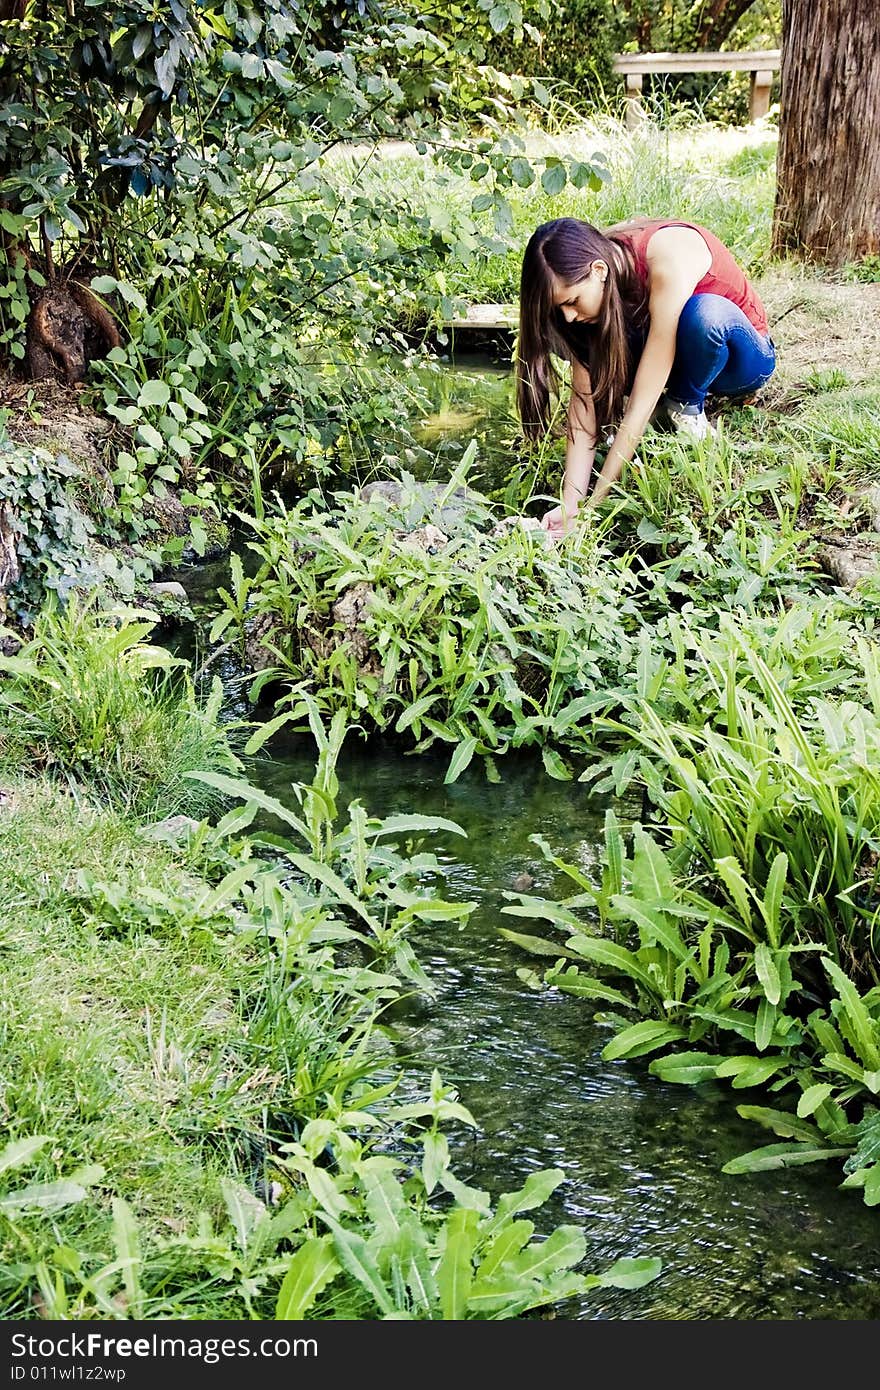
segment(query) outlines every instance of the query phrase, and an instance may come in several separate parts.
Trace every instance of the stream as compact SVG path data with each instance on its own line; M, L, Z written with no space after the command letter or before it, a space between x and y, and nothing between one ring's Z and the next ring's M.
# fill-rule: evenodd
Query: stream
M557 1310L564 1319L870 1320L880 1317L880 1244L877 1212L866 1207L858 1191L843 1191L837 1162L741 1176L722 1174L723 1163L776 1137L737 1114L736 1104L768 1104L767 1098L712 1081L693 1088L662 1083L648 1073L648 1059L609 1063L600 1054L611 1033L587 1004L555 991L534 992L518 979L516 969L540 963L500 936L500 926L543 935L552 929L500 913L520 873L535 879L529 893L554 898L572 892L572 885L545 861L529 837L543 835L559 856L588 870L597 862L606 802L590 797L583 784L549 780L538 756L509 755L498 761L502 782L490 785L474 763L453 785L443 785L448 754L410 756L380 740L360 741L351 733L338 763L341 808L358 798L371 816L405 812L447 817L460 825L468 837L435 835L426 845L443 865L443 896L478 904L466 924L416 923L410 936L418 958L438 990L433 998L411 995L394 1006L388 1021L394 1048L412 1093L423 1093L434 1067L457 1090L479 1126L475 1133L448 1131L457 1177L488 1190L494 1202L536 1170L558 1166L566 1178L546 1206L531 1215L540 1231L562 1222L580 1225L588 1239L584 1270L599 1272L624 1255L660 1257L663 1274L640 1291L597 1289ZM509 437L510 374L471 364L442 376L437 418L426 423L426 444L436 435L440 457L477 433L489 464L493 437ZM304 736L275 736L268 755L248 771L252 781L282 801L295 806L292 784L312 781L315 749ZM179 573L195 609L208 604L224 567L203 567Z
M415 924L411 937L417 956L438 991L433 999L410 996L392 1010L396 1047L415 1092L425 1090L434 1066L458 1091L480 1128L451 1139L456 1175L497 1195L517 1187L535 1170L559 1166L567 1177L549 1203L532 1215L541 1230L564 1221L583 1227L589 1244L585 1269L599 1272L621 1256L658 1255L664 1264L660 1279L636 1292L599 1288L556 1314L577 1319L871 1319L880 1316L880 1251L876 1212L865 1207L858 1192L839 1190L840 1172L835 1163L739 1177L721 1173L724 1162L775 1137L737 1115L736 1104L767 1103L766 1094L734 1092L718 1081L692 1088L661 1083L647 1071L647 1060L607 1063L600 1054L612 1031L592 1021L589 1005L555 991L535 993L520 982L515 970L537 962L499 934L499 926L545 934L544 925L500 914L517 875L526 872L535 879L529 893L553 898L571 891L571 884L546 862L528 837L542 834L561 856L587 870L597 862L606 802L588 798L582 785L548 780L539 757L506 757L501 764L502 783L491 786L473 765L451 786L442 785L447 757L407 757L389 748L351 744L339 759L340 807L358 798L372 816L408 812L446 817L461 825L468 837L434 835L430 847L443 865L446 897L478 903L466 925ZM312 780L313 754L310 743L295 739L277 745L253 781L292 805L291 782Z

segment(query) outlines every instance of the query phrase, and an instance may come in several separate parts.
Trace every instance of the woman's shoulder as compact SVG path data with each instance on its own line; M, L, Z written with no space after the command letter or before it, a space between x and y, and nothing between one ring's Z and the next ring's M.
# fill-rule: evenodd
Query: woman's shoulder
M672 223L659 226L644 244L643 252L649 275L658 274L662 271L698 271L698 281L711 267L713 259L713 248L704 229L696 224L682 223Z
M650 239L658 232L695 232L702 236L713 235L699 223L677 218L651 217L639 215L605 228L605 235L635 235L638 241ZM648 234L646 239L644 233Z
M639 215L627 219L619 223L606 227L605 234L625 234L636 231L640 231L647 227L664 225L664 219L651 218Z

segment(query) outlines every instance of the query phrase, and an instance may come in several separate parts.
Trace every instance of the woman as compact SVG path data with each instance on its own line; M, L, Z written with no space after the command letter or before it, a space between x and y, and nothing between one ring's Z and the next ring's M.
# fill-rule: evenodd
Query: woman
M665 219L637 219L602 232L584 221L562 217L539 226L529 240L522 263L518 352L517 404L525 435L536 440L549 430L560 383L551 355L571 362L571 394L567 411L566 458L561 504L546 513L541 525L554 536L565 535L587 496L598 439L615 430L587 505L599 503L618 480L658 406L675 429L699 440L714 432L705 414L706 395L746 396L768 380L775 368L775 351L761 299L726 247L711 232L696 224Z

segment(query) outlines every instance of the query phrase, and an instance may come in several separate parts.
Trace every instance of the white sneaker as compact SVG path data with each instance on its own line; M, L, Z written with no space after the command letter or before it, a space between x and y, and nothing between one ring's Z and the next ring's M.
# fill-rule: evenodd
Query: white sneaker
M676 432L697 441L717 437L717 429L708 419L703 409L696 413L669 397L662 397L661 402L665 415Z

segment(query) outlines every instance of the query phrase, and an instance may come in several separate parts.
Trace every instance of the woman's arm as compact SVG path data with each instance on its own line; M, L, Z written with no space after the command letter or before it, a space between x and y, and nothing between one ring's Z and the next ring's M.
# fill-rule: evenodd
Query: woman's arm
M596 419L589 373L581 363L574 361L572 365L571 393L568 407L565 468L563 478L562 503L546 513L542 520L542 526L556 536L566 534L581 504L588 495L597 441Z
M683 307L711 265L711 253L700 233L690 227L660 228L650 239L647 250L650 326L627 406L589 500L590 506L601 502L620 477L623 466L631 460L668 379L675 356L677 327Z

